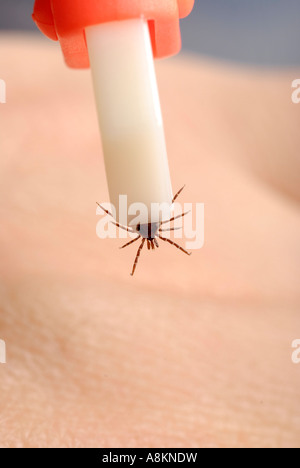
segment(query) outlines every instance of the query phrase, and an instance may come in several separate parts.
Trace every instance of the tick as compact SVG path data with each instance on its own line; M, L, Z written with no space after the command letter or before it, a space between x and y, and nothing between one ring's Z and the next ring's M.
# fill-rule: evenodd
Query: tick
M136 233L137 237L123 245L120 249L122 249L134 243L140 239L142 239L136 255L131 274L132 277L135 272L141 252L146 242L148 250L158 248L159 246L158 242L158 238L163 241L168 243L174 246L180 250L187 255L191 255L191 253L186 250L178 244L171 240L161 235L162 232L168 232L173 231L181 228L171 227L164 229L162 225L183 217L189 213L187 212L178 215L173 217L168 220L163 221L154 223L138 224L133 228L126 226L124 226L117 222L113 221L111 222L118 227L131 233ZM180 194L184 188L184 185L176 194L172 201L172 205ZM107 214L112 217L114 216L107 210L103 207L97 202L97 205Z

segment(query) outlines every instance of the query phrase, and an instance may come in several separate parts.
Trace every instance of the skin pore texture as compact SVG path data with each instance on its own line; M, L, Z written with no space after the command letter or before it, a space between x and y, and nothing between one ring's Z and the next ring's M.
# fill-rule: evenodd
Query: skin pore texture
M300 242L300 157L300 105L291 104L291 82L300 76L300 70L256 70L185 55L156 63L174 193L186 183L180 202L205 202L205 246L189 257L165 243L153 252L143 251L134 278L130 274L136 250L134 246L118 250L124 239L101 240L96 237L96 202L109 201L91 81L89 71L73 71L64 66L58 45L37 36L2 35L0 40L1 74L7 85L7 104L0 104L0 198L0 339L6 340L8 364L0 364L0 447L300 447L300 366L292 363L292 341L300 337Z

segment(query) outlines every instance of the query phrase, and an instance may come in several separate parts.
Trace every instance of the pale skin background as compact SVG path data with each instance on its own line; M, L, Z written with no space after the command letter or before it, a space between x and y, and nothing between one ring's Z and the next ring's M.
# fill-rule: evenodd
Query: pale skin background
M7 104L1 104L0 213L0 338L6 341L8 363L0 366L0 446L8 447L300 447L300 366L291 362L291 341L300 337L299 294L300 260L300 179L300 106L291 103L291 81L300 77L300 70L282 71L259 71L192 58L182 57L157 63L157 70L174 192L186 182L181 201L205 203L205 247L188 257L167 244L154 252L143 251L134 279L129 274L137 247L120 251L121 240L100 240L95 236L96 202L108 200L108 195L89 71L71 71L64 66L58 46L42 39L2 35L0 41L0 77L7 82Z

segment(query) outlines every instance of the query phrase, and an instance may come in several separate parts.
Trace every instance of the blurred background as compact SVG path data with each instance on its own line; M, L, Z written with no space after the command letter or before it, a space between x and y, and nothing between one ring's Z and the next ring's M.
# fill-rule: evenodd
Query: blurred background
M211 56L220 59L244 63L249 63L264 66L296 66L300 64L300 0L196 0L193 13L187 18L182 21L183 48L187 51ZM34 0L1 0L0 13L0 30L20 30L37 31L31 17Z

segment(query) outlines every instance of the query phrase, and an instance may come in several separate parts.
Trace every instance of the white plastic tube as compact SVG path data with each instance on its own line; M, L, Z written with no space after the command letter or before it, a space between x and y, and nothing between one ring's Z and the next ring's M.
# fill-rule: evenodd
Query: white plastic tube
M128 206L137 202L146 205L150 216L152 203L167 204L171 208L172 192L164 133L162 118L149 31L147 22L143 18L112 22L86 28L86 36L92 73L101 134L110 199L111 203L115 206L118 218L119 195L128 195ZM152 217L145 219L145 223L158 221ZM164 212L162 219L167 218L171 213ZM132 220L132 216L128 216L128 224Z

